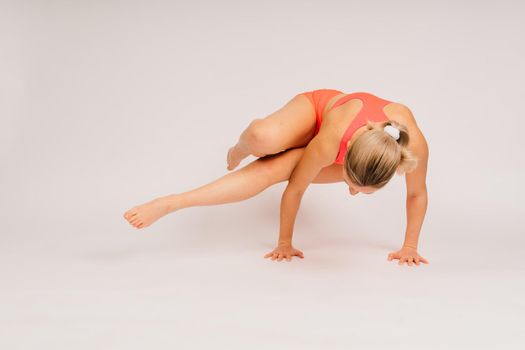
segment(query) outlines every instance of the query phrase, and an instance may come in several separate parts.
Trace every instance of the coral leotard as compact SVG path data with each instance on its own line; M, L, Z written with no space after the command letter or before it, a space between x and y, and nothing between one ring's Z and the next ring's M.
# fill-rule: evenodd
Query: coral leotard
M377 122L390 120L383 112L383 106L393 102L378 97L370 93L364 92L356 92L345 95L335 102L327 112L347 102L352 99L360 99L363 103L362 108L352 121L346 130L340 142L339 151L334 163L343 164L345 154L347 147L347 143L351 138L357 129L365 125L368 120ZM341 91L332 89L319 89L301 93L308 97L312 103L316 112L316 128L314 136L318 134L323 118L323 110L330 99L334 96L340 94L344 94Z

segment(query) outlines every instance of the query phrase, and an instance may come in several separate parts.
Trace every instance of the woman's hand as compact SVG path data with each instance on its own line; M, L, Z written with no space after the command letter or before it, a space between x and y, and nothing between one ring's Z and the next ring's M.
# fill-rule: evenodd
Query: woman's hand
M402 265L405 261L410 267L414 263L419 266L421 262L428 264L427 260L418 254L416 249L412 247L408 247L404 246L400 250L395 252L391 252L388 256L388 261L395 259L399 259L399 265Z
M301 258L304 258L303 252L300 251L292 247L293 246L289 243L283 244L279 243L277 247L271 252L266 254L264 257L265 258L271 257L271 261L276 259L279 261L286 257L287 261L291 261L292 256L297 256Z

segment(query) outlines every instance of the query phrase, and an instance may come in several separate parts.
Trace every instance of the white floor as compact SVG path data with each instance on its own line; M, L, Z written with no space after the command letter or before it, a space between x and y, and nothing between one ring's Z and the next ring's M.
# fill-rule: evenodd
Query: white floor
M410 2L252 2L88 1L69 2L9 1L0 3L0 350L197 349L361 350L374 349L525 349L525 226L522 109L525 54L523 4L507 0L472 4L444 1L432 3ZM305 253L305 259L277 262L262 257L273 248L278 236L280 198L286 184L281 183L247 201L227 205L189 208L165 217L144 231L132 228L121 215L132 206L165 194L180 192L208 183L226 173L226 152L250 121L275 111L298 92L320 88L370 92L409 105L430 145L428 176L429 203L418 250L431 264L408 268L386 260L388 253L402 245L406 220L403 178L398 177L374 195L350 197L344 184L311 185L302 201L294 232L294 245Z
M156 226L139 232L128 229L114 211L111 225L99 225L83 220L66 232L53 232L64 236L64 242L44 236L54 230L50 221L32 227L42 235L34 241L16 241L3 245L0 253L2 322L0 343L4 349L35 349L45 344L45 349L140 349L144 348L167 349L249 348L260 349L416 349L491 349L502 346L508 349L521 349L525 344L523 333L525 285L522 248L517 237L513 240L509 234L499 247L485 238L492 234L473 225L474 234L461 227L445 231L435 224L425 231L421 253L431 261L429 265L409 267L386 261L386 254L400 242L399 232L389 232L385 224L373 223L364 232L352 232L352 228L339 223L329 224L338 214L319 216L310 228L300 220L296 234L296 246L305 252L305 259L277 262L261 258L272 246L276 233L274 219L261 220L256 212L265 202L278 197L277 187L251 201L219 207L191 208L161 219ZM311 203L305 205L306 211L315 209ZM241 212L245 221L237 221Z

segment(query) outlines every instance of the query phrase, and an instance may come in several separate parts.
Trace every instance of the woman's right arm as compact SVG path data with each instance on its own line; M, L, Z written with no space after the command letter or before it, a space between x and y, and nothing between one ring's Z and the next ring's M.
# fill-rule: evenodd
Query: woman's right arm
M283 194L281 199L280 214L280 227L279 232L278 245L284 245L292 243L292 238L295 221L302 197L302 193L292 192L285 190Z
M333 163L334 158L333 149L327 141L319 134L312 139L305 149L302 157L292 172L287 186L281 198L280 217L280 228L279 233L278 246L272 253L277 253L280 261L281 259L280 254L287 258L286 252L293 252L292 243L293 228L301 200L308 186L317 176L321 169ZM268 253L265 257L276 255Z

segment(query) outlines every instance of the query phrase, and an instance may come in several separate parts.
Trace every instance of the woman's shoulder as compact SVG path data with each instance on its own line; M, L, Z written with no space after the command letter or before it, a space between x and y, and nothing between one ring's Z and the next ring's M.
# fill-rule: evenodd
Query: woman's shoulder
M410 139L408 146L408 149L415 152L421 157L428 153L428 147L426 139L423 133L419 127L417 123L416 119L410 108L403 104L397 103L393 103L392 105L388 105L385 109L385 115L388 107L388 113L387 117L392 120L396 121L403 125L407 128Z
M388 119L393 120L399 123L404 125L408 128L417 127L417 122L410 108L404 104L395 102L392 102L385 106L383 110Z

